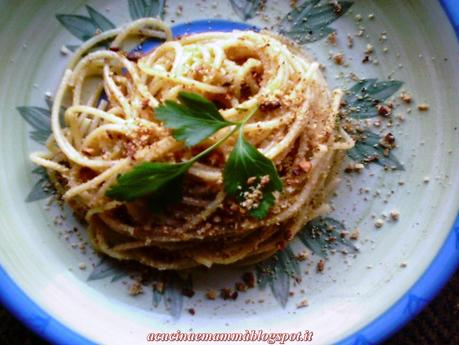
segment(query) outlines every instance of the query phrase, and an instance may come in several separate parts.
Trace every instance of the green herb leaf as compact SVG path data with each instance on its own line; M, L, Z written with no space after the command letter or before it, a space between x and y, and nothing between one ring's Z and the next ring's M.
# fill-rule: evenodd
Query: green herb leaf
M112 22L103 15L88 5L86 5L86 8L90 17L95 24L101 31L105 31L113 29L116 27Z
M256 11L258 11L263 3L261 0L230 0L230 2L234 10L238 16L244 20L252 19L255 15Z
M190 167L192 163L189 162L176 164L168 163L147 162L138 165L128 172L119 176L116 184L109 189L106 194L110 198L121 201L132 201L141 197L152 195L154 192L156 198L168 194L167 187L174 183L180 183L182 176Z
M335 31L335 30L327 26L346 13L353 4L351 1L338 1L336 4L332 3L321 5L317 5L321 0L307 0L295 8L285 16L281 23L281 33L291 38L300 44L310 43L318 40Z
M162 105L155 109L156 116L159 120L163 121L166 127L173 129L173 136L180 141L184 141L186 146L190 147L196 145L220 129L234 124L227 121L223 118L214 104L203 97L197 94L185 92L180 92L178 98L181 103L171 101L167 101Z
M300 277L301 273L298 263L290 247L287 247L283 250L278 252L273 256L262 262L257 264L256 267L257 283L260 289L264 290L266 286L269 285L273 295L278 302L284 307L287 303L290 289L290 282L293 277Z
M224 189L228 195L234 197L240 202L245 201L244 193L250 193L260 182L264 176L269 176L269 181L262 189L263 196L258 206L250 210L250 215L259 219L266 217L270 209L275 204L275 199L273 192L282 190L282 182L272 161L259 152L254 146L244 139L243 132L241 129L238 139L226 163L223 174L224 180ZM255 176L255 181L249 185L247 181Z
M166 183L158 190L154 193L149 195L147 200L150 211L151 210L155 213L159 213L165 210L165 208L169 205L178 203L181 200L183 191L184 173Z
M70 15L60 14L55 16L58 20L69 32L82 41L86 41L94 36L98 28L92 19L81 15Z
M344 99L345 107L344 105L343 112L347 115L356 119L365 119L378 116L378 112L377 105L385 102L390 97L399 90L403 83L403 82L394 80L390 81L377 81L377 79L363 79L356 83L348 92Z
M341 236L341 232L346 230L344 224L332 218L326 217L319 217L307 223L297 235L301 242L314 253L325 258L328 254L329 250L337 248L339 246L345 246L354 251L358 250L351 241Z
M367 162L374 162L384 167L390 168L394 170L404 170L403 166L393 154L390 150L387 156L384 153L385 149L379 144L382 138L379 135L368 130L366 130L358 134L354 147L346 152L348 156L355 161L364 163Z
M128 4L129 8L129 12L132 20L134 20L146 17L155 17L157 16L161 18L163 17L164 10L165 0L129 0Z
M50 186L51 186L47 172L45 168L41 167L36 167L31 173L39 176L39 178L30 191L25 200L27 202L32 202L44 199L50 196L52 192Z
M128 272L125 270L120 262L114 259L104 256L96 265L93 270L90 274L87 279L88 281L97 280L103 279L108 277L112 277L111 282L118 280L128 275Z

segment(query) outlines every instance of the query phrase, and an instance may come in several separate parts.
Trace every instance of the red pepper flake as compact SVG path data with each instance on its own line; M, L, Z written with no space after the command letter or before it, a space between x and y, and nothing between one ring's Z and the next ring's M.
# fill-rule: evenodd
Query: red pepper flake
M277 248L280 250L284 250L287 244L286 241L280 241L276 243Z
M131 52L126 55L127 59L131 61L136 62L144 56L145 55L141 52L137 51L133 52Z
M317 272L323 272L325 267L325 261L322 259L318 262L317 267Z
M338 2L334 2L332 3L334 10L334 12L337 14L341 14L342 10L342 5Z
M380 143L381 146L388 148L393 148L395 143L395 137L392 133L388 132L383 138Z
M244 292L247 291L247 287L244 283L240 282L236 282L235 285L236 290L240 292Z
M362 63L366 63L370 62L370 57L367 55L366 54L362 61Z
M247 272L243 274L242 278L244 282L249 288L253 288L255 285L255 277L253 273L251 272Z
M189 308L188 310L189 314L194 315L195 315L195 309L193 308Z
M378 104L377 106L378 114L386 117L391 115L392 110L388 105L382 104Z
M233 290L234 289L228 288L222 288L220 294L221 297L225 300L230 300L228 299L235 300L236 300L238 296L238 292Z

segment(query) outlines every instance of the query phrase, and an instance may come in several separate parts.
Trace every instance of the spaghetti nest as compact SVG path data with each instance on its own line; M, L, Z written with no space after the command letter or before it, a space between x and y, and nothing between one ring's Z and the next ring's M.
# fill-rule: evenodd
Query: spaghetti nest
M326 200L336 185L339 162L344 151L353 145L352 139L340 129L337 114L341 97L340 90L330 91L320 71L318 63L311 61L293 44L268 32L236 31L230 33L216 32L189 35L174 40L169 28L159 21L151 18L136 21L122 28L99 34L84 44L69 63L55 97L52 114L52 134L47 143L47 152L32 153L32 161L46 168L54 184L64 199L88 224L89 238L97 250L120 260L133 260L161 269L182 269L200 265L225 264L249 264L266 258L283 248L308 221L327 210ZM193 147L188 147L174 137L171 130L156 118L155 109L166 100L175 100L182 91L197 93L215 104L224 119L232 122L241 121L249 112L255 112L243 128L243 134L258 151L273 162L282 181L283 190L274 192L275 203L265 218L260 219L250 216L250 200L237 200L225 194L222 175L225 164L238 136L235 132L220 146L194 164L186 173L183 183L183 197L173 205L166 204L167 195L153 207L143 198L128 202L110 199L106 193L117 181L118 177L144 162L182 162L211 146L230 131L231 127L221 129ZM133 36L158 37L166 41L147 54L127 53L123 50ZM111 49L95 49L102 41L112 40ZM58 114L66 107L63 116Z

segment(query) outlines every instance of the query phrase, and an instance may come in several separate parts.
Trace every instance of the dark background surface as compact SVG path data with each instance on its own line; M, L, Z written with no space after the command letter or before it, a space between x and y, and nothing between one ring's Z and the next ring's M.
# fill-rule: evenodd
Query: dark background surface
M413 320L399 332L383 344L387 345L432 345L459 345L459 272L457 272L441 292L437 298ZM4 308L0 307L0 344L5 345L45 345L47 343L36 336L20 323L11 315Z

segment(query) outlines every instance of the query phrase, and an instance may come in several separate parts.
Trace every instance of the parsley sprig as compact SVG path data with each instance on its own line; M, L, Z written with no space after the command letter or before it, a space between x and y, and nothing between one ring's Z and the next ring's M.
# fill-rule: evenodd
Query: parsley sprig
M231 122L224 119L214 104L198 94L186 92L180 92L178 96L180 103L169 100L155 109L156 117L164 123L165 127L172 129L172 135L178 140L184 142L188 148L198 144L224 127L233 127L230 131L215 143L186 162L174 163L147 162L137 165L130 171L119 176L116 183L105 194L112 199L129 202L145 197L154 205L160 200L162 204L180 200L182 193L182 186L185 175L193 164L218 147L237 131L239 131L236 143L225 165L223 176L225 193L242 203L250 195L258 197L249 208L249 214L259 219L266 217L275 202L274 191L282 191L282 182L272 161L266 157L245 139L243 127L256 112L256 108L249 112L241 122Z
M251 215L259 219L263 219L267 214L276 201L273 192L277 191L281 191L283 186L273 162L261 153L244 138L242 126L239 129L239 137L225 165L224 172L224 187L227 194L236 198L241 202L247 199L248 195L256 196L257 189L262 188L258 191L263 195L253 202L250 212ZM265 180L265 185L262 184Z

